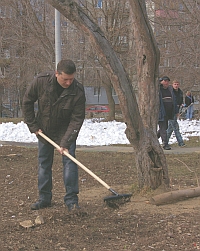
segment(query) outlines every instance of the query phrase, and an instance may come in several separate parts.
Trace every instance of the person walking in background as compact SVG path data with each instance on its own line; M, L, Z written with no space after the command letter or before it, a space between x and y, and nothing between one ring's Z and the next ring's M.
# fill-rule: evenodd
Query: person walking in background
M64 197L64 202L69 211L80 208L78 202L78 195L79 191L78 180L78 167L74 162L63 154L65 150L75 158L76 140L84 120L85 116L85 100L86 102L84 87L75 79L76 67L73 61L69 60L62 60L58 63L56 72L45 72L36 76L24 95L23 102L23 108L24 120L28 127L31 133L35 133L38 138L38 180L39 200L30 206L32 210L37 210L51 206L52 194L52 168L54 153L54 147L37 134L39 132L43 132L60 146L60 153L62 158L63 168L63 177L66 193ZM34 111L34 103L38 100L38 111L36 117Z
M167 135L167 139L169 142L169 138L170 138L173 131L174 131L176 138L178 142L178 145L182 147L185 146L185 142L184 144L180 131L179 126L177 119L179 114L175 114L173 119L170 119L168 122ZM181 89L180 88L179 89L180 85L179 81L175 80L174 80L172 84L174 95L175 93L176 98L177 108L179 112L181 105L182 107L183 101L183 93Z
M174 95L173 88L171 85L169 85L170 80L169 77L165 76L161 78L160 77L160 82L159 101L159 117L158 121L159 129L157 132L157 137L159 138L161 137L163 144L163 148L166 150L170 150L171 148L168 143L167 132L168 124L168 120L171 119L171 121L178 112L178 108L176 102L176 96Z
M187 120L191 120L193 116L194 109L193 105L194 101L194 99L190 91L187 91L186 93L185 100L185 104L187 108L187 111L186 116Z

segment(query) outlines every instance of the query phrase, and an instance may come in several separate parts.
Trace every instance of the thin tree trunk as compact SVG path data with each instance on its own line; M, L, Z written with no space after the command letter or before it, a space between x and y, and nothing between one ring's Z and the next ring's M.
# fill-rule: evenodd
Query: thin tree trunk
M109 115L108 119L109 121L113 121L115 118L115 102L112 95L112 87L111 83L104 83L103 81L103 85L106 91L106 93L108 101L110 112L109 110Z

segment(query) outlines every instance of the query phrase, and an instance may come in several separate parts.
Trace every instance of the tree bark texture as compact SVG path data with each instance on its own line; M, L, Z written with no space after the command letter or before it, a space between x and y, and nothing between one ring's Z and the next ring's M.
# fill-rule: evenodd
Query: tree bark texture
M136 154L135 155L138 172L139 188L148 187L155 188L159 186L162 181L161 176L168 186L169 181L166 160L163 152L156 137L157 111L155 108L158 104L158 84L156 80L158 76L157 73L158 61L157 63L158 52L155 46L149 25L146 24L147 20L142 20L147 17L144 14L144 9L139 2L145 3L144 0L130 0L131 7L132 9L137 8L138 13L134 20L135 35L140 36L135 42L139 51L136 56L138 75L138 86L141 85L139 97L139 108L138 106L135 94L130 80L120 60L117 56L110 43L97 25L84 11L84 9L79 6L72 0L48 0L49 3L60 12L89 37L90 41L96 50L98 54L101 65L102 65L110 78L112 84L118 96L122 113L127 126L126 133L127 137L134 148ZM140 25L142 21L143 26ZM142 45L142 51L140 48ZM152 36L149 40L150 35Z

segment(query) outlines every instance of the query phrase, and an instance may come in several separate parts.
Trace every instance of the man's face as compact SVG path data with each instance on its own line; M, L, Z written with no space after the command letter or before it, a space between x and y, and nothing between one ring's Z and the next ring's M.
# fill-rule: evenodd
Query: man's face
M172 84L174 85L173 86L174 90L178 90L178 89L180 85L180 84L176 82Z
M69 75L64 73L63 71L61 74L56 71L56 74L55 74L57 78L57 82L64 88L68 88L72 83L74 79L75 75L75 73Z
M162 84L164 89L167 89L169 85L169 81L167 80L162 80L161 83Z

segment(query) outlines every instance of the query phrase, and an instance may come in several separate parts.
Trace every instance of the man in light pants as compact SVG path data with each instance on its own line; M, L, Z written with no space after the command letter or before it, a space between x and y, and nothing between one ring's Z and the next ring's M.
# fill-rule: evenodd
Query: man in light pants
M179 128L179 125L177 120L178 114L175 114L173 120L169 120L168 122L167 137L168 141L173 131L174 131L176 138L180 147L184 147L185 146L185 142L184 144ZM183 102L183 93L181 89L180 88L179 89L180 85L179 81L175 80L174 80L172 84L173 88L174 95L176 96L176 100L178 108L179 110Z

